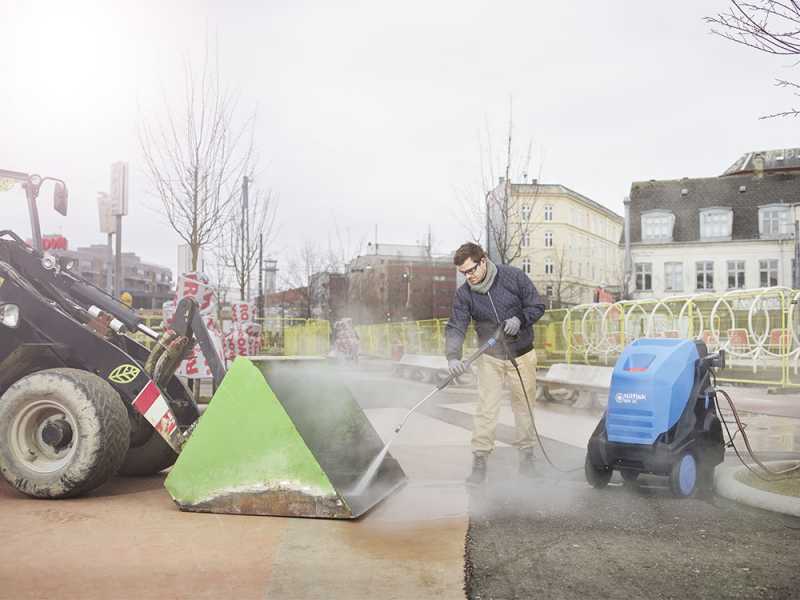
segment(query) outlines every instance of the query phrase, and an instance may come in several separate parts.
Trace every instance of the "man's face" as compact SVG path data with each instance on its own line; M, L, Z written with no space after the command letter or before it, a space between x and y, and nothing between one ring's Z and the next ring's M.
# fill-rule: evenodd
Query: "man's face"
M470 284L474 285L480 283L484 278L486 274L486 258L484 257L477 263L471 259L473 258L468 258L457 268L467 279Z

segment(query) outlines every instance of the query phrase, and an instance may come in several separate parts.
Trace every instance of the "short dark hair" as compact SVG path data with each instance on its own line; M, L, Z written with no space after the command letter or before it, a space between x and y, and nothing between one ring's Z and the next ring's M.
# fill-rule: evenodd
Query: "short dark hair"
M456 251L454 255L454 265L459 266L465 262L469 257L476 263L480 262L486 255L486 253L480 245L472 242L468 242L461 245Z

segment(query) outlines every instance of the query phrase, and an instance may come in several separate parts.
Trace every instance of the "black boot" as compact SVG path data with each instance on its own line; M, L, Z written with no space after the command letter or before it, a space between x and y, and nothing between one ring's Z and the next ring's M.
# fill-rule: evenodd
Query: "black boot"
M519 450L519 462L518 471L519 475L528 478L534 477L535 473L534 453L532 448L524 448Z
M486 481L487 465L487 453L481 452L474 452L473 457L472 471L466 480L466 484L472 486L477 486L482 484Z

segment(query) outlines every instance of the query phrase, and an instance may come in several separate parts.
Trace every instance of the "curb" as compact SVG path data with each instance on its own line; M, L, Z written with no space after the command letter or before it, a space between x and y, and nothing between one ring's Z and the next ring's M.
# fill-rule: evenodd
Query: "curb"
M715 474L715 489L717 493L724 497L746 505L792 516L800 517L800 498L796 498L779 494L768 492L751 487L737 480L734 476L747 467L737 466L717 467ZM764 464L777 466L789 464L783 461L775 461Z

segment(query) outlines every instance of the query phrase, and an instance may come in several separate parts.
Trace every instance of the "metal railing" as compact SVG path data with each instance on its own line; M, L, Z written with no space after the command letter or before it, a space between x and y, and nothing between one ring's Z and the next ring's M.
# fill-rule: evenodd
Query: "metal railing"
M703 340L710 350L725 349L729 365L720 375L719 380L735 383L800 387L800 291L786 288L772 287L757 289L673 296L660 300L652 299L578 305L568 309L549 310L534 327L538 363L541 368L559 362L612 366L623 348L634 339L645 337L664 337ZM361 351L378 357L397 358L401 353L443 354L445 319L427 321L381 324L357 327L361 342ZM473 331L465 343L467 349L476 347Z
M728 366L720 375L720 381L800 388L800 290L777 287L765 288L673 296L661 300L645 299L606 303L585 304L566 309L549 310L534 327L538 363L541 368L560 362L596 365L612 365L623 348L634 339L645 337L663 337L703 340L711 352L721 348L727 352ZM399 358L403 353L443 355L446 319L430 320L357 326L361 353L384 358ZM260 321L262 353L285 355L326 355L330 350L331 325L328 321L308 319L270 317ZM471 327L464 345L466 351L476 348L478 343ZM160 330L160 316L152 316L145 321L153 329Z

